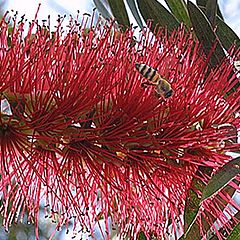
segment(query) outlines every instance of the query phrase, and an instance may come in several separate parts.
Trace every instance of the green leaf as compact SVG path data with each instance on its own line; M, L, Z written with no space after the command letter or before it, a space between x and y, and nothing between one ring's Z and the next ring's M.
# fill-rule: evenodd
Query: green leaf
M217 5L217 0L208 0L206 4L206 10L205 12L206 16L211 24L212 27L215 27L216 21Z
M173 14L178 20L179 22L183 22L188 28L191 25L190 20L187 9L186 4L184 0L165 0L166 3Z
M171 32L176 28L179 27L180 24L177 19L158 2L159 1L153 0L137 0L137 1L139 8L140 11L146 23L148 19L149 20L153 20L153 23L151 27L151 29L153 32L157 24L158 26L159 27L167 27L168 31Z
M93 0L94 3L96 7L99 12L100 13L101 13L104 18L108 18L109 19L113 18L112 14L110 13L101 1L102 0Z
M236 33L219 17L217 16L216 20L217 26L216 33L218 36L221 42L225 49L229 49L234 43L239 47L240 47L240 40Z
M224 165L212 178L209 182L207 186L204 188L202 196L201 202L205 200L210 197L223 188L235 177L239 174L240 174L240 157L237 158Z
M127 12L123 0L108 0L109 4L113 14L116 19L118 23L125 27L128 26L130 26L130 24Z
M146 236L145 236L144 232L141 231L138 235L138 240L147 240Z
M184 239L191 239L189 238L195 239L199 239L200 235L199 227L198 226L195 221L196 221L197 214L200 206L200 201L201 199L195 189L200 192L203 190L205 185L198 178L194 178L192 181L192 185L189 192L188 199L187 197L184 213L184 230L185 236L184 234Z
M217 28L216 29L216 33L223 46L225 49L229 49L233 44L236 44L239 48L240 46L240 40L238 36L218 15L216 17L216 24ZM206 9L206 8L202 6L200 6L200 8L204 13Z
M235 227L231 233L228 237L227 240L233 240L240 239L240 223L238 223Z
M206 8L207 2L209 0L196 0L196 2L198 6ZM217 14L224 22L224 19L219 7L218 3L217 5Z
M205 184L201 179L203 174L209 176L211 175L212 169L213 168L208 167L200 166L197 171L195 176L192 180L191 186L190 189L186 203L184 213L184 236L180 239L185 239L190 240L197 239L195 240L201 239L201 234L198 223L197 224L196 219L201 203L201 198L202 192L205 186ZM207 221L203 218L202 217L201 222L201 223L205 230L210 228L210 226ZM205 212L205 216L209 217L207 212Z
M134 17L138 24L141 29L143 28L143 24L137 8L136 5L135 0L127 0L128 5Z
M190 1L187 1L187 6L189 13L190 18L193 26L194 32L195 30L196 35L203 47L203 49L206 55L208 56L216 42L216 46L210 58L210 62L209 63L210 67L214 67L218 65L219 63L225 56L223 49L217 37L204 13L195 5Z

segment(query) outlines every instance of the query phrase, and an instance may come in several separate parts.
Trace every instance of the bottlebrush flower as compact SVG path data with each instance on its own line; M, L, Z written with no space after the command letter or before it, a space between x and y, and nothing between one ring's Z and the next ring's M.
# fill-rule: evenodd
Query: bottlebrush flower
M108 216L119 226L120 233L135 239L142 230L148 236L166 237L171 223L176 235L176 224L182 226L182 215L192 180L200 167L209 167L214 171L231 159L225 152L236 150L239 146L231 141L235 136L233 129L239 129L240 123L236 113L239 109L239 89L226 98L226 95L239 80L229 59L225 59L215 70L208 70L208 58L204 55L198 42L182 28L178 29L170 37L162 30L153 37L148 30L142 31L138 41L133 41L134 30L130 29L116 37L115 30L112 23L92 25L92 20L85 16L81 23L72 19L67 30L63 31L61 18L54 33L50 33L48 26L39 26L35 19L29 26L27 35L24 31L24 20L19 21L6 15L1 21L0 79L1 105L8 103L12 111L1 110L0 134L1 158L0 164L1 178L0 190L1 194L1 212L4 218L3 224L7 231L12 223L22 220L24 215L28 215L28 222L35 222L37 239L38 219L40 203L44 202L46 215L56 221L59 228L73 219L75 231L78 225L93 236L93 228L99 219L105 219L107 235L111 235L108 226ZM167 99L156 97L155 86L141 87L141 82L145 81L135 68L136 62L144 63L158 70L159 74L168 80L174 92L173 96ZM209 200L209 209L212 205L218 214L220 210ZM90 26L86 32L86 26L91 21ZM203 174L200 178L207 181Z

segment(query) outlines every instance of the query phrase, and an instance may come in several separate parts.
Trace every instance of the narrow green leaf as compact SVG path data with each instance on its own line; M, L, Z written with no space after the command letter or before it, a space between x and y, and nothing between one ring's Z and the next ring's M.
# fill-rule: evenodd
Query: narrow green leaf
M228 237L227 240L235 240L240 239L240 223L238 223L234 228L231 233Z
M207 2L209 0L196 0L196 2L198 6L206 8ZM219 7L218 3L217 5L217 14L224 22L224 19Z
M206 16L211 24L212 27L215 27L216 21L217 5L217 0L207 0L206 7L206 13L205 11Z
M217 25L216 33L223 46L225 49L229 49L233 44L236 44L239 48L240 46L240 40L236 33L217 15L216 18L216 27ZM198 7L204 12L205 12L206 8L202 6Z
M194 224L190 227L192 228L188 231L187 235L183 235L179 240L201 240L200 231L200 229L197 223L195 221Z
M130 26L130 24L128 16L125 5L123 1L124 0L108 0L109 4L113 14L116 19L118 23L125 27L126 26Z
M240 174L240 157L237 158L224 165L212 178L209 182L207 186L204 188L202 196L201 202L205 200L213 195L224 187L235 177L239 174Z
M192 181L190 189L186 203L184 213L184 235L181 239L191 240L196 239L201 239L199 226L197 222L196 223L196 219L201 203L201 198L202 192L205 186L205 185L201 180L202 174L210 176L212 172L212 168L200 166L197 172L196 171L196 176ZM201 220L203 228L205 229L209 229L211 227L208 223L203 217ZM207 214L209 213L205 212L205 216L209 215Z
M152 32L156 26L157 25L160 27L167 27L168 31L171 32L176 28L179 27L180 23L178 21L169 11L164 8L162 4L155 0L137 0L137 1L139 8L140 11L146 23L148 19L149 20L153 20L153 23L151 27Z
M145 236L144 232L141 231L138 235L138 240L147 240L146 236Z
M199 239L200 235L199 236L200 232L198 228L198 225L195 224L197 214L200 206L200 200L201 200L198 194L192 189L197 189L197 191L202 192L202 189L203 191L205 185L197 178L194 178L192 182L192 185L189 192L185 207L184 214L184 232L185 234L184 239L191 239L189 238L195 239Z
M135 0L127 0L128 5L134 17L138 24L141 29L143 28L143 24L137 8L136 5L136 4Z
M184 240L182 239L189 240L198 239L198 240L202 239L202 236L200 236L200 232L199 227L195 220L196 220L196 216L201 205L200 196L204 189L205 185L200 181L198 177L195 177L192 182L191 189L191 190L189 195L190 199L194 199L191 202L195 203L195 207L190 207L188 210L187 207L189 204L189 199L187 199L186 203L184 219L185 221L185 235L181 238L179 239ZM201 218L201 222L202 226L208 234L208 237L213 236L214 238L214 235L212 235L211 226L209 223L208 219L211 219L212 222L215 222L217 220L217 216L215 217L210 213L208 211L204 211L204 216L206 217ZM202 174L210 176L212 169L210 168L203 167L199 167L198 171L196 175L197 176L201 178ZM236 190L232 187L228 185L224 188L224 194L229 194L227 195L232 196ZM221 199L222 205L218 207L223 211L228 204L228 202ZM198 195L194 191L193 189L197 189ZM240 183L234 183L238 185ZM220 196L216 196L217 199ZM189 214L187 214L187 211L189 211ZM206 238L209 239L213 239L211 238ZM187 220L187 216L189 217ZM193 212L190 211L192 210Z
M112 14L107 9L101 1L102 0L93 0L94 3L96 7L99 12L100 13L101 13L103 17L109 19L113 18Z
M187 6L189 13L190 18L193 26L193 28L199 40L202 44L205 54L208 55L211 51L214 44L217 43L215 48L211 56L209 64L211 67L215 67L225 56L224 52L218 39L210 24L208 20L202 11L195 5L190 1L187 1Z
M186 4L187 3L183 0L165 0L166 3L173 14L178 20L180 22L184 22L187 27L190 27L191 24L187 9Z
M240 40L236 33L219 17L217 16L216 20L217 26L216 33L218 36L221 42L225 49L229 49L234 43L239 47L240 47Z

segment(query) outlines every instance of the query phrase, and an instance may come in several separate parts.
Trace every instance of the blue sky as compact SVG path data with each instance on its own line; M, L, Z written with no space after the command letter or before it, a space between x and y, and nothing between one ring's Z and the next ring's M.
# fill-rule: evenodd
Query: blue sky
M56 19L58 14L70 14L74 15L78 12L76 11L80 9L80 13L90 12L93 7L93 0L67 0L69 1L61 0L41 0L37 1L33 0L10 0L6 1L7 3L5 7L9 10L13 9L19 11L20 16L25 14L29 20L33 18L39 2L43 3L42 4L39 15L39 19L46 19L50 13L52 21ZM237 32L238 36L240 36L240 0L219 0L220 7L226 21L232 28L233 30ZM160 2L165 2L162 0L160 0Z
M238 35L239 37L240 35L240 0L219 0L220 8L224 16L225 20Z

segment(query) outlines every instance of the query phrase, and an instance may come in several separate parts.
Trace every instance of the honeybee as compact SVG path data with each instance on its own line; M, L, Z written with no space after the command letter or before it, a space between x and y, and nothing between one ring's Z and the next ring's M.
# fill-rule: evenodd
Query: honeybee
M169 82L165 79L161 77L157 70L142 63L136 63L135 65L136 69L149 81L143 83L142 85L152 85L156 86L155 91L156 89L157 94L165 98L168 98L172 96L173 92L173 91Z

